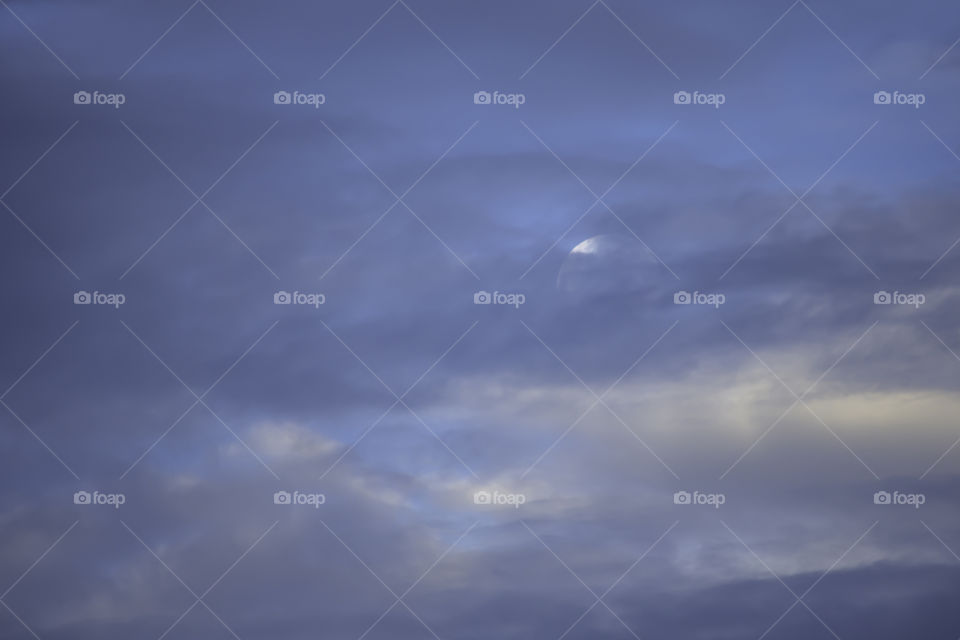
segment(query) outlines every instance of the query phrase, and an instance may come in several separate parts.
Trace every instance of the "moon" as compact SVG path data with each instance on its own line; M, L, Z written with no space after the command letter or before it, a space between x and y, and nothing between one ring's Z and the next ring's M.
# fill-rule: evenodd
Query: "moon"
M611 295L633 293L646 290L655 285L662 275L662 266L650 250L634 237L612 234L603 234L588 238L575 246L566 257L559 270L556 286L562 292L579 296Z

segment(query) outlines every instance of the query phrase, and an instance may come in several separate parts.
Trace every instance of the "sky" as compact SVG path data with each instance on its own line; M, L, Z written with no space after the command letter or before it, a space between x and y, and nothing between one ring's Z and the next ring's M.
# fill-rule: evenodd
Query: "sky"
M654 3L611 0L268 2L257 0L110 1L1 0L0 15L0 265L0 605L0 638L18 639L463 639L954 639L960 636L960 429L960 287L960 121L960 8L931 0L908 3L795 1Z

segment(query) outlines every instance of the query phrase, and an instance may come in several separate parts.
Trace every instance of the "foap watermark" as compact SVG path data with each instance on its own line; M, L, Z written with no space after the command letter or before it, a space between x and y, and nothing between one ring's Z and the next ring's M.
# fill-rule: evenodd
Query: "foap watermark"
M912 506L917 509L926 502L926 498L925 494L919 493L903 493L899 491L888 492L886 491L878 491L874 493L873 499L874 505L887 505Z
M712 106L717 109L727 101L724 93L705 93L698 91L689 92L687 91L678 91L673 94L673 103L679 105L705 105Z
M917 109L927 101L924 93L905 93L898 91L889 92L881 90L873 93L873 103L879 105L903 105L912 106Z
M273 493L273 503L279 505L300 505L311 506L317 509L326 501L325 495L321 493L311 493L296 491L290 492L281 490Z
M692 293L685 291L674 292L673 299L675 305L710 305L716 308L725 303L726 299L725 295L721 293L707 293L696 291Z
M525 94L519 93L503 93L499 91L487 92L489 91L476 91L473 96L474 105L510 105L517 109L526 102Z
M106 105L113 106L116 110L127 101L124 93L105 93L98 91L89 92L82 90L73 93L73 102L77 105Z
M325 94L319 93L308 93L297 91L290 92L281 90L274 93L273 98L274 104L281 105L304 105L311 106L317 109L326 102Z
M706 493L698 491L689 492L687 491L678 491L673 494L673 503L676 505L688 505L711 506L717 509L726 502L726 496L722 493Z
M507 293L496 291L492 293L485 291L476 291L473 296L474 305L510 305L516 308L525 303L525 295L521 293Z
M925 295L920 293L907 293L896 291L892 293L885 291L876 291L873 296L874 305L908 305L916 308L925 303Z
M502 506L512 506L517 509L526 502L526 498L525 494L519 493L506 493L496 490L492 491L482 490L474 493L473 500L474 504L479 505Z
M308 293L296 291L291 293L286 291L276 291L273 296L273 301L275 305L304 305L313 306L316 308L325 303L325 295L321 293Z
M112 506L117 509L126 502L126 496L122 493L103 493L99 491L87 492L89 491L78 491L73 494L73 503L77 505L93 505L104 506L102 505Z
M117 308L125 303L126 299L125 295L121 293L106 293L95 291L91 293L83 290L74 293L72 302L76 305L104 305L113 306Z

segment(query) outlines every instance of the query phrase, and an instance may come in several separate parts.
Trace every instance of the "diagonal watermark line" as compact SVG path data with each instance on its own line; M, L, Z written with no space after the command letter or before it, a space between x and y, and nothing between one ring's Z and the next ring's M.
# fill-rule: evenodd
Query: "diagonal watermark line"
M879 282L880 278L868 264L834 231L805 201L801 201L801 204L839 243Z
M529 473L571 432L601 401L595 399L592 404L583 411L577 419L572 422L556 440L554 440L520 476L521 479L526 478ZM633 364L602 393L600 394L600 398L606 397L627 375L631 371L666 337L677 325L680 320L675 320L640 356L635 360Z
M805 198L842 160L846 158L853 149L858 146L863 139L881 122L878 120L872 123L854 142L850 144L846 150L814 181L808 189L801 194L801 199Z
M739 337L724 321L719 320L727 330L795 399L795 400L748 448L720 477L721 480L726 477L753 448L798 404L802 405L849 452L875 479L880 480L880 478L858 454L852 450L842 438L805 402L805 398L821 380L833 370L880 321L876 321L861 334L858 338L825 372L820 375L808 389L798 396L764 360Z
M521 123L534 138L561 164L598 202L600 199L594 191L549 145L524 121L520 120Z
M257 54L252 49L204 0L195 0L124 72L120 77L121 81L195 8L198 4L203 6L209 14L237 40L273 77L279 80L280 78L266 62Z
M276 120L256 139L252 142L230 166L199 196L201 200L207 196L225 177L231 173L240 162L246 158L279 123L280 121Z
M824 21L807 4L804 0L797 0L787 8L747 49L720 76L719 80L724 79L787 15L792 12L797 5L801 5L872 75L879 80L879 77L871 67L865 63L861 57L855 53L851 47Z
M217 421L228 430L275 478L279 479L278 475L207 405L204 399L273 329L280 321L275 321L201 394L197 395L126 323L120 320L124 326L151 355L179 381L196 400L121 474L120 479L125 478L186 416L198 405L203 405Z
M0 400L4 399L31 371L75 328L79 321L75 321L29 366L0 396Z
M75 321L17 378L0 396L0 404L49 452L75 479L80 480L79 476L72 469L4 400L4 399L75 327L79 321Z
M469 266L416 212L404 201L400 201L408 211L448 252L452 256L479 282L480 278Z
M726 523L721 520L722 524L738 541L746 549L793 595L795 601L785 610L783 614L770 625L757 640L762 640L800 603L837 638L835 633L827 626L823 622L816 613L812 611L803 599L807 597L820 582L824 579L846 558L880 522L876 521L849 546L802 594L798 595L754 552Z
M380 223L397 205L399 201L394 201L368 228L349 245L346 249L321 275L319 279L323 280L333 269L337 267L344 258L351 253L356 246L370 233L377 227Z
M476 326L479 321L474 321L402 394L398 395L329 325L320 320L324 327L395 399L392 405L345 450L341 454L320 477L322 479L327 475L398 405L403 405L412 416L473 476L478 479L480 478L446 443L404 400L412 391Z
M278 524L280 520L277 520L266 530L225 570L222 575L218 578L203 592L202 597L206 597L207 594L225 578L227 574L231 572Z
M862 134L798 197L772 170L726 123L722 123L733 136L776 178L788 189L795 200L774 223L763 232L724 272L718 280L721 280L747 256L783 219L787 215L810 194L813 190L877 125L880 121L876 121ZM869 271L873 272L867 267Z
M520 81L535 68L543 59L547 55L592 11L600 2L600 0L596 0L551 44L520 76Z
M518 280L522 280L531 271L551 252L568 233L579 224L581 220L589 214L597 204L611 192L650 152L680 123L678 119L648 147L641 156L608 187L593 203L521 274Z
M361 634L358 640L363 640L398 604L402 604L433 636L439 640L439 636L432 629L403 599L480 523L476 522L466 529L405 591L399 595L331 528L321 519L321 523L327 530L396 600Z
M960 437L954 443L943 452L923 473L920 477L922 481L933 469L939 465L941 461L955 449L960 443ZM920 322L935 339L956 359L960 362L960 356L944 342L938 334L933 331L925 321L921 320Z
M79 522L79 519L70 525L66 531L62 534L33 562L29 568L25 571L0 596L0 602L31 635L38 640L40 640L39 636L32 629L4 600L7 596L39 563L45 557L73 530Z
M25 629L37 640L41 640L40 638L26 622L14 611L10 607L4 600L0 600L0 605L1 603Z
M422 20L419 15L414 12L407 4L404 0L399 0L399 3L446 49L475 79L479 80L479 76L437 35L435 31Z
M399 196L325 121L324 121L320 121L328 131L393 197L395 201L320 275L320 280L324 279L396 206L401 203L413 217L456 259L475 279L480 280L479 276L467 265L465 261L436 234L430 226L417 215L404 199L480 122L475 121Z
M877 520L847 548L835 562L809 587L804 592L800 597L805 597L830 573L850 554L862 541L879 524L879 520Z
M75 272L5 201L4 199L73 129L79 122L79 120L73 123L18 177L6 190L0 197L0 202L9 213L65 268L75 279L80 280L79 276Z
M395 0L334 62L333 62L319 78L321 80L327 76L356 46L360 44L375 27L399 4L437 40L474 78L479 80L479 77L447 43L415 12L402 0Z
M718 280L723 280L773 229L800 203L830 234L834 236L847 251L876 279L881 279L837 233L806 203L805 199L816 186L878 125L879 120L870 125L804 192L799 195L725 122L721 120L721 123L734 138L794 197L794 201L782 215L769 227L723 272Z
M640 640L639 636L622 619L603 599L606 594L598 596L594 590L531 528L524 520L519 521L535 539L595 598L596 603L602 604L607 611L613 615L616 619L636 640Z
M810 607L803 599L804 596L797 595L795 591L790 587L786 583L744 540L725 522L721 520L722 524L741 545L796 599L794 605L799 603L829 632L838 640L841 640L831 627L814 611Z
M947 248L947 250L943 252L919 278L921 280L927 276L948 254L952 252L955 247L960 243L960 236Z
M162 640L166 636L200 603L226 630L238 640L241 640L231 627L203 600L212 590L244 558L275 528L280 521L276 521L247 548L206 590L199 595L142 539L127 523L121 520L121 523L136 540L195 598L193 603L162 633L158 640Z
M390 413L393 409L399 405L399 401L395 400L370 426L361 433L359 437L344 450L319 477L320 480L324 479L351 451L363 441L365 437L379 425Z
M670 74L679 80L679 77L673 70L607 3L603 0L596 0L520 75L521 80L533 70L576 26L580 24L587 15L592 12L597 5L602 5L605 10L622 26L629 32L631 36L641 44Z
M718 279L718 281L722 281L766 236L799 204L800 200L795 200L764 232L724 271Z
M321 519L320 521L330 534L334 536L338 541L393 597L394 601L367 629L360 637L361 640L367 635L395 608L397 604L402 604L433 636L439 640L439 637L427 623L405 602L396 593L352 548Z
M800 0L795 0L786 11L783 12L743 53L719 76L718 80L723 80L769 33L779 23L800 3Z
M2 601L50 552L76 527L80 520L76 520L30 565L0 596L0 601Z
M135 132L121 119L121 123L134 137L195 199L194 203L161 234L121 275L119 279L121 280L141 261L174 229L197 204L201 204L275 279L280 280L279 276L248 246L233 230L207 203L204 199L263 139L278 125L279 121L275 121L231 164L229 168L219 176L209 188L199 195Z
M722 119L720 122L727 130L767 171L773 177L796 199L802 199L796 193L770 166L724 121Z
M680 280L679 276L668 266L650 246L639 237L636 233L604 200L604 195L597 195L594 191L561 157L525 122L522 119L520 122L537 141L588 191L595 201L587 211L591 210L597 203L602 204L607 211L663 266L673 275L675 279ZM674 127L671 126L667 133ZM666 135L665 133L657 142Z
M943 54L934 61L919 78L919 80L923 80L933 69L935 67L960 43L960 38L959 38L945 50Z
M127 69L126 69L119 79L122 80L157 46L200 2L200 0L196 0L151 44Z
M520 320L522 324L552 356L566 368L594 398L594 402L520 475L521 479L525 478L563 439L597 404L603 405L611 415L670 473L679 480L679 477L672 469L605 401L604 397L631 371L640 363L653 348L657 346L676 325L680 321L674 321L648 349L609 387L602 394L598 395L560 358L558 354L543 341L526 323Z
M32 35L69 73L77 80L80 80L79 76L63 61L43 39L39 37L29 25L16 14L4 0L0 0L0 4Z
M474 471L459 455L454 452L438 434L405 402L404 398L413 389L412 385L402 396L396 394L390 386L386 384L348 344L344 341L325 323L321 320L326 329L331 333L352 356L366 368L395 399L395 403L388 409L387 413L398 404L402 405L469 473L479 480L479 476ZM475 321L444 354L448 353L457 344L479 323ZM362 434L361 439L367 435L372 428ZM359 443L359 439L352 444L351 449ZM332 467L323 474L328 474ZM340 460L349 450L340 457ZM436 366L436 362L430 367Z
M17 414L10 407L5 401L0 400L0 404L48 451L75 479L80 480L79 476L75 473L37 433Z
M949 546L946 543L938 534L934 532L932 528L927 525L925 521L921 520L921 523L954 558L960 561L960 556Z
M5 201L0 200L0 202L4 207L52 256L77 280L81 279L74 271L43 239L18 215L10 208Z
M221 18L204 0L197 0L234 38L277 80L280 79L270 66L266 64L261 57L254 52L244 40L240 38L232 28L225 22Z
M401 0L395 0L356 40L355 40L336 60L335 60L319 78L319 80L323 80L361 41L365 39L368 34L391 12Z
M956 241L947 248L924 272L919 279L922 280L960 243L960 236ZM956 159L960 161L960 156L922 119L920 122L935 139Z
M396 199L400 199L390 186L360 157L358 153L353 150L323 119L321 123L327 130L374 178Z
M828 26L810 7L804 0L798 0L801 5L848 51L875 79L879 80L880 78L873 69L862 60L851 48L846 42L835 33L833 29Z
M831 572L877 525L880 521L875 521L833 564L809 587L784 611L784 613L771 624L757 640L762 640L773 631L773 630L797 605L801 603L800 599L804 598Z
M559 637L557 640L562 640L599 604L603 603L602 599L606 597L650 552L681 522L677 520L651 545L626 569L600 596L596 596L595 602L588 607Z
M939 335L934 332L925 321L921 320L921 323L937 340L954 358L960 361L960 356L955 352L941 339Z
M630 27L622 19L604 0L599 0L599 3L641 44L666 70L678 80L681 79L674 71L660 56L656 54L650 46Z
M154 151L125 121L121 120L122 125L167 171L173 177L199 202L200 198L186 182Z
M79 119L73 122L33 163L0 195L0 200L2 200L32 171L79 123Z
M279 282L280 278L272 268L266 264L262 258L213 210L209 206L206 202L201 202L208 211L248 252L251 255Z
M519 321L524 327L560 364L595 398L599 398L592 390L572 368L548 345L521 319Z

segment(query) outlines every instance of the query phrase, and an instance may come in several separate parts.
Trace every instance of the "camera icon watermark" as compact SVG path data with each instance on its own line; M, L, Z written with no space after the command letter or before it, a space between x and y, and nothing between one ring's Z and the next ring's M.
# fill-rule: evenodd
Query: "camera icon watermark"
M492 293L483 290L473 293L473 301L475 305L508 305L517 308L525 303L526 299L525 295L521 293L507 293L496 291Z
M679 105L703 105L712 106L717 109L726 102L726 96L722 93L705 93L698 91L690 92L681 90L673 93L673 103Z
M926 498L925 494L919 493L903 493L899 491L888 492L886 491L876 491L873 496L873 503L876 505L883 505L912 506L917 510L926 502Z
M97 491L90 492L86 491L78 491L73 494L73 503L77 505L103 505L112 506L117 509L126 502L126 496L122 493L104 493Z
M881 90L873 93L873 103L877 105L901 105L912 106L917 109L926 102L926 96L922 93L905 93L898 91L889 92Z
M504 93L497 91L490 92L486 91L478 91L473 94L473 102L477 105L507 105L512 106L517 109L526 102L526 96L522 93Z
M273 93L273 102L277 105L303 105L312 106L317 109L326 102L325 94L319 93L306 93L298 91L291 92L280 90Z
M126 102L126 96L122 93L104 93L97 91L90 92L82 90L73 93L73 103L77 105L107 105L112 106L117 109Z
M296 291L291 293L286 291L278 291L273 294L273 303L276 305L303 305L312 306L316 308L325 303L325 295L321 293L307 293Z
M673 296L673 301L675 305L708 305L716 308L725 303L726 299L725 294L719 293L706 293L695 291L692 293L685 291L676 291Z
M120 293L104 293L97 291L91 293L86 291L81 290L73 293L73 303L76 305L103 305L112 306L118 308L126 302L126 298L124 294Z
M706 493L698 491L689 492L687 491L678 491L673 494L673 503L676 505L687 505L710 506L719 509L726 501L726 496L722 493Z
M873 301L875 305L904 305L913 306L918 309L920 305L924 304L926 300L925 295L920 293L906 293L895 291L892 293L885 291L878 291L873 294Z
M326 500L325 495L321 493L311 493L296 491L292 492L281 490L273 493L273 503L277 505L286 505L309 506L319 509L320 505L325 504Z
M492 491L482 490L474 493L473 498L474 505L489 506L512 506L517 509L526 502L526 498L525 494L519 493L506 493L496 490Z

